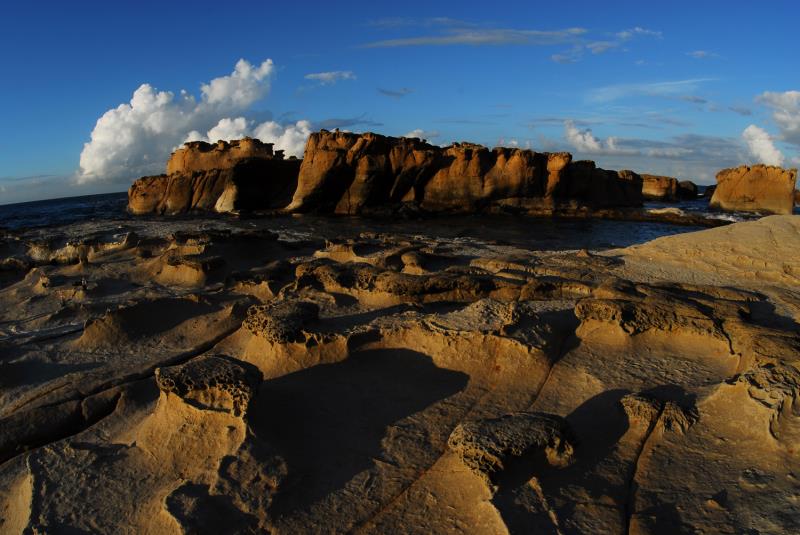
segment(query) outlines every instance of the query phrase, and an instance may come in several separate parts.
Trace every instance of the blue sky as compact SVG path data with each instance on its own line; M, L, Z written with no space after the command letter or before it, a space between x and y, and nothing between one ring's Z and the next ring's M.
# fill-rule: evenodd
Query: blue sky
M537 150L566 150L606 167L667 174L711 184L718 168L759 161L797 167L800 148L800 63L797 57L796 29L800 6L795 2L615 2L502 2L357 2L291 3L241 2L227 9L221 2L193 3L64 3L4 6L0 26L3 79L0 88L0 113L5 132L0 140L0 204L43 198L124 190L135 176L160 171L170 150L187 139L257 132L295 152L307 130L325 127L399 135L417 132L438 145L465 139L489 145L516 145ZM107 117L100 128L97 121L108 111L129 102L141 84L149 84L152 103ZM220 80L207 95L200 86ZM184 89L195 101L182 101ZM234 71L240 58L249 63Z

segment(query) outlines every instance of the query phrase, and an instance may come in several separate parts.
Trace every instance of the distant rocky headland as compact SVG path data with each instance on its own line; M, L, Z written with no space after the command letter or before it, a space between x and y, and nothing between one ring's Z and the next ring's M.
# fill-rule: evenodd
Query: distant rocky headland
M644 200L672 202L698 198L698 188L693 182L670 177L600 169L591 161L574 161L569 152L541 153L526 149L497 147L493 149L470 143L457 143L441 148L420 139L322 130L309 136L303 160L287 159L270 144L247 138L214 144L191 142L173 153L166 166L166 174L138 179L129 189L129 210L135 214L174 214L198 211L229 212L247 210L275 210L292 213L312 212L357 215L388 213L406 210L433 213L518 213L537 216L604 217L698 223L698 219L671 211L647 211L640 209ZM760 165L720 171L710 206L717 209L784 214L792 211L796 171Z

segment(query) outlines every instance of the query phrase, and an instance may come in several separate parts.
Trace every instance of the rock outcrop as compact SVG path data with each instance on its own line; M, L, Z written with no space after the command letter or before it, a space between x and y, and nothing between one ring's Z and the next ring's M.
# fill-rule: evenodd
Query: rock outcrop
M679 181L675 178L664 176L646 174L642 174L641 177L643 182L642 189L642 194L644 198L648 200L665 201L673 201L696 198L698 190L696 185L690 181Z
M358 134L322 131L310 135L298 180L298 186L288 210L298 212L313 211L358 214L389 205L412 204L429 211L468 212L507 208L539 213L549 211L561 204L567 203L594 208L641 205L641 179L635 173L608 171L596 168L593 162L573 162L569 153L537 153L530 150L500 147L492 149L469 143L457 143L447 147L436 147L416 138L394 138L371 133Z
M283 159L283 151L274 151L272 143L264 143L257 139L245 137L245 138L228 142L221 140L214 144L198 141L188 142L182 147L173 152L167 163L166 173L170 175L175 173L188 174L198 171L206 171L214 169L226 169L232 167L239 161L250 158L267 159Z
M721 170L716 174L717 186L710 202L710 207L727 211L741 211L762 212L780 214L788 214L792 213L797 170L759 164L752 166L742 166L735 168Z
M272 144L265 144L253 139L246 138L228 143L221 141L215 145L202 142L191 142L174 152L167 163L167 174L140 178L128 190L128 210L135 214L153 213L164 214L175 214L196 211L228 212L236 210L281 208L288 203L295 190L300 163L297 159L284 159L282 151L272 151Z
M699 194L698 186L693 182L688 180L678 181L678 194L679 198L684 199L696 199Z
M626 249L577 251L578 243L537 238L536 234L570 232L573 222L451 217L399 224L367 219L262 218L239 221L223 218L103 220L0 233L0 261L29 266L0 288L0 533L425 533L430 535L520 533L660 534L665 533L800 533L797 513L800 427L800 216L771 216L718 229L668 236Z

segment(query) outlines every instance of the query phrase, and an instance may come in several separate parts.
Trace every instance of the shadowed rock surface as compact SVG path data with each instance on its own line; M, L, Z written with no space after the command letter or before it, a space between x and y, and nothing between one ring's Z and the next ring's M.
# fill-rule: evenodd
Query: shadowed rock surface
M0 247L8 273L0 283L0 533L605 533L798 533L800 418L800 217L780 216L662 238L621 249L547 250L488 217L476 217L457 230L448 219L390 224L361 219L335 222L298 215L280 223L273 219L127 220L1 234ZM558 178L554 189L578 183ZM542 156L515 154L516 162Z

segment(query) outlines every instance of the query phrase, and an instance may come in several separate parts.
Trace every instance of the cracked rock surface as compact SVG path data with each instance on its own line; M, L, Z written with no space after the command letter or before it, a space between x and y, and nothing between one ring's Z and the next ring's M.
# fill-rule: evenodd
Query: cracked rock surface
M800 532L800 219L780 216L662 238L621 249L543 250L530 246L529 228L515 234L492 218L470 220L468 229L454 233L447 218L423 223L303 218L146 220L76 223L57 229L0 234L0 533L604 533L631 534Z

